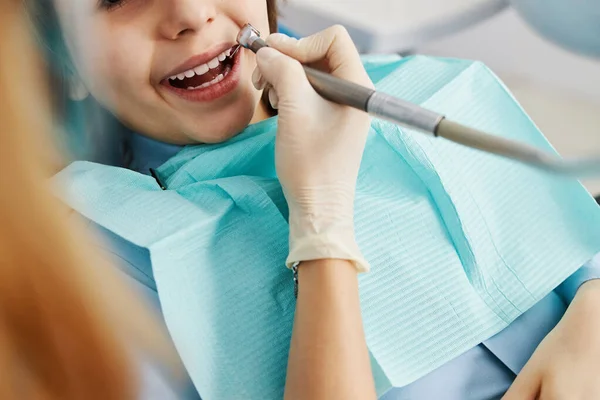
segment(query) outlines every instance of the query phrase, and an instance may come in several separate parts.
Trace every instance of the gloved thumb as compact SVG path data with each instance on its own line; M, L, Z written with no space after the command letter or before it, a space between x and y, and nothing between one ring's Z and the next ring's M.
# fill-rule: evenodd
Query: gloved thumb
M268 45L274 48L306 65L312 65L319 69L325 70L337 77L349 80L367 87L374 87L362 64L358 51L346 29L338 25L329 28L319 33L298 40L281 33L273 33L265 39Z
M300 96L308 90L312 90L302 66L299 62L281 53L275 49L267 47L260 49L257 53L257 63L262 76L275 90L279 99L289 99Z

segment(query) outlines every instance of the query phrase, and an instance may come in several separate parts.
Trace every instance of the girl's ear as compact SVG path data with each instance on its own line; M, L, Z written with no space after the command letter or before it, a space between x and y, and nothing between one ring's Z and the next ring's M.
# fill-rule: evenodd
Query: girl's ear
M76 74L70 74L67 82L68 86L68 91L69 99L73 101L80 101L84 100L89 96L89 92L83 83Z

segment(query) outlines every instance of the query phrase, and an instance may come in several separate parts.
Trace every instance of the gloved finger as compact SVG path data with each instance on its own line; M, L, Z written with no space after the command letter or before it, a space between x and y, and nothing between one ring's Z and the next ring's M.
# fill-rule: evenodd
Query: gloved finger
M287 56L272 48L264 47L257 52L257 63L261 73L266 82L272 86L277 93L279 99L285 98L290 99L303 96L310 91L314 92L307 79L304 70L299 62Z
M269 101L273 109L278 109L279 101L279 100L278 96L276 92L272 87L269 91L268 89L268 95Z
M541 377L534 370L531 366L526 365L519 375L517 377L507 392L502 398L502 400L537 400L541 387Z
M265 89L267 85L266 81L262 75L259 68L257 67L256 67L252 75L252 82L254 86L257 90L261 91Z
M272 47L304 64L315 63L321 61L326 63L328 72L343 79L347 79L366 86L372 87L373 85L362 64L359 53L346 29L340 25L336 25L314 35L298 40L277 32L267 37L266 42Z

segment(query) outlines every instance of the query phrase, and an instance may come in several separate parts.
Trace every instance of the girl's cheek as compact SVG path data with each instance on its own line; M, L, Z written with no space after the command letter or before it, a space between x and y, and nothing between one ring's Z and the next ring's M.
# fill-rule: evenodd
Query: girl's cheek
M77 21L77 23L64 27L63 32L68 49L77 71L82 77L82 78L90 74L96 64L102 62L103 45L102 41L97 35L96 30L91 28L85 29L81 26L81 21Z
M92 35L82 42L83 47L80 51L81 73L83 78L94 86L109 85L121 85L142 80L148 66L143 63L148 63L147 46L142 42L135 42L134 38L123 35L117 39L112 35L107 35L102 31L96 30L96 34Z

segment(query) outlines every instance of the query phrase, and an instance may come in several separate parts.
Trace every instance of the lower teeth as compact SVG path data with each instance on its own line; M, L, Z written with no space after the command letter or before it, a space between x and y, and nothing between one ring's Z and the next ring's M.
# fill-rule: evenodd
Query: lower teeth
M216 78L209 82L208 82L196 87L188 87L187 90L195 90L205 88L211 86L220 82L228 75L231 70L229 67L228 67L223 74L219 74Z

